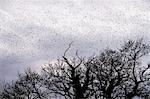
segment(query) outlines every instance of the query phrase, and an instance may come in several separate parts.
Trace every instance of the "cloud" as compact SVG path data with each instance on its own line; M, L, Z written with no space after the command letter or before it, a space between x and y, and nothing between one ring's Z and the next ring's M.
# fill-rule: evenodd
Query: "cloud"
M87 55L91 55L95 52L107 47L111 47L115 48L119 46L122 42L128 38L134 39L137 38L144 37L146 42L149 42L150 35L150 20L149 0L133 0L135 1L127 0L4 0L0 0L0 62L1 60L0 67L0 78L8 80L16 78L17 71L23 71L26 67L30 66L36 70L41 65L47 63L51 60L55 59L61 56L67 47L70 42L74 41L70 54L70 55L78 49L83 56Z

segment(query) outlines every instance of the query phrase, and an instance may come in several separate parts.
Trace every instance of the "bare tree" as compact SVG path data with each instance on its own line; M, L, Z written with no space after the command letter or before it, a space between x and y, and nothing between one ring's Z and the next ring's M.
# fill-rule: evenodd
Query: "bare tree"
M51 96L56 95L60 95L64 99L131 99L135 96L140 96L145 99L150 97L150 65L143 66L141 59L150 52L150 46L142 42L142 39L135 41L130 40L126 42L121 48L116 50L108 49L105 50L98 55L87 59L79 57L77 52L75 57L71 59L65 56L71 46L71 43L64 53L63 57L52 63L48 64L48 66L42 68L41 74L33 72L29 69L24 73L19 75L18 79L14 82L10 84L6 84L1 93L0 96L1 99L51 99Z
M144 56L148 54L149 54L150 50L150 46L146 44L144 44L142 39L137 40L139 41L134 41L130 40L124 44L124 47L123 45L120 51L123 55L124 58L126 62L127 72L126 72L128 76L128 80L124 83L128 83L126 84L125 85L125 92L126 96L128 99L132 99L135 96L140 96L144 95L143 90L147 87L143 86L148 80L149 82L150 76L150 72L148 71L150 68L150 66L142 66L141 68L141 61L140 59Z
M96 79L95 78L96 83L95 84L95 88L97 93L95 93L97 99L98 98L103 97L107 99L126 98L130 99L134 97L135 96L139 96L148 95L149 92L147 88L146 90L145 83L148 87L150 72L148 71L150 67L150 66L148 66L140 67L141 63L140 65L141 58L149 53L150 49L149 45L144 44L142 41L142 39L135 41L130 40L126 42L125 43L122 47L121 49L117 50L108 49L104 51L99 55L95 57L94 58L91 63L92 64L94 68L92 69L93 73L94 74Z
M13 81L10 85L9 83L4 86L3 91L1 94L1 99L44 99L46 95L43 88L42 89L42 85L40 83L41 79L38 77L40 77L37 73L33 72L29 69L28 69L24 72L26 73L20 74L19 75L18 80L14 82Z
M92 62L94 68L93 69L93 74L94 74L96 79L95 80L95 88L97 91L97 93L95 93L98 99L101 98L111 99L115 99L119 97L122 97L120 96L122 91L119 92L118 90L121 90L121 85L123 82L126 77L127 79L127 76L125 74L124 67L125 65L123 61L122 62L122 58L121 54L116 51L110 50L112 49L107 49L98 56L94 58L94 60Z
M49 64L49 66L44 68L43 69L43 73L42 75L44 79L44 84L48 90L51 94L58 94L65 98L66 99L87 99L91 97L94 91L93 91L92 87L94 78L93 77L90 70L91 70L89 65L87 61L86 63L84 59L77 56L77 58L73 58L72 60L67 59L65 55L65 53L62 60L58 60L57 63L53 64Z

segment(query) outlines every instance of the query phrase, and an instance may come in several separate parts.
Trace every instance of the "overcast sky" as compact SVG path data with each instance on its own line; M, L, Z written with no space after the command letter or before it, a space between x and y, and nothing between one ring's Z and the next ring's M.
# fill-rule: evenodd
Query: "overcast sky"
M0 80L11 80L15 78L18 71L22 72L25 68L30 67L37 70L42 66L47 63L61 56L67 47L70 42L74 41L72 48L73 51L78 49L80 54L85 55L91 55L96 52L107 47L111 47L115 48L119 46L124 41L127 39L134 39L144 37L145 41L149 43L150 35L150 0L0 0Z

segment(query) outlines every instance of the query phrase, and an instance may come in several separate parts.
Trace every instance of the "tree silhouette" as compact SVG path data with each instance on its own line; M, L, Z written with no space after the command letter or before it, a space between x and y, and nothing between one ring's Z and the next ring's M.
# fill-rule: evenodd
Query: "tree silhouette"
M125 94L128 99L132 99L135 96L144 96L145 92L143 94L143 90L147 87L143 86L143 85L148 82L150 78L149 74L149 71L148 71L150 68L149 66L142 66L141 68L141 60L140 60L143 56L147 55L150 51L150 46L145 44L144 45L141 38L140 40L136 41L137 42L129 40L120 50L123 55L123 56L126 61L127 65L126 68L127 66L127 70L128 80L124 83L128 83L129 84L125 84L125 93L127 94Z
M33 72L29 69L27 69L24 74L19 74L18 80L14 82L13 82L10 84L8 83L5 85L1 94L1 99L45 99L46 93L42 87L42 85L40 83L41 80L39 75L37 73Z
M125 70L124 69L125 65L123 61L121 60L122 56L116 51L110 50L112 49L108 49L106 50L99 55L100 56L95 57L92 63L93 67L94 65L93 72L94 76L95 74L96 81L95 86L97 91L95 92L99 92L96 95L96 96L98 99L103 97L107 99L116 99L117 97L121 97L119 93L123 91L118 92L120 91L117 91L121 89L121 85L127 77L125 74Z
M86 99L92 97L92 95L94 91L92 88L93 88L93 81L94 79L90 70L89 61L86 61L82 58L76 57L78 58L74 58L71 60L67 59L65 55L63 56L63 60L58 60L56 64L49 64L49 66L45 68L43 68L43 71L42 76L44 80L44 84L50 93L57 94L59 94L60 95L66 99Z
M79 57L78 53L76 53L76 57L72 58L68 58L66 54L71 46L71 43L64 53L61 59L49 64L41 69L41 73L34 72L29 69L26 70L25 73L19 74L18 79L14 82L6 84L0 94L0 99L51 99L52 96L59 95L63 99L131 99L135 96L139 96L145 99L150 99L150 65L143 66L141 59L145 56L150 53L150 45L143 43L142 39L136 40L138 41L129 40L119 49L114 50L110 49L107 49L103 51L98 55L87 58L83 58Z

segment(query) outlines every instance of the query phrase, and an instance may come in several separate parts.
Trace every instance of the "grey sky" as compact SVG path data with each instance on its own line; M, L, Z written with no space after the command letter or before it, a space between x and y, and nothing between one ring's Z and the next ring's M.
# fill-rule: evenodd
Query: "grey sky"
M0 79L10 80L15 78L18 71L23 71L26 67L30 67L36 69L52 60L57 58L61 56L70 41L74 41L72 49L77 51L77 48L82 55L91 55L101 49L108 47L118 47L122 41L126 40L127 38L131 38L131 39L143 37L149 42L150 36L150 0L0 0Z

